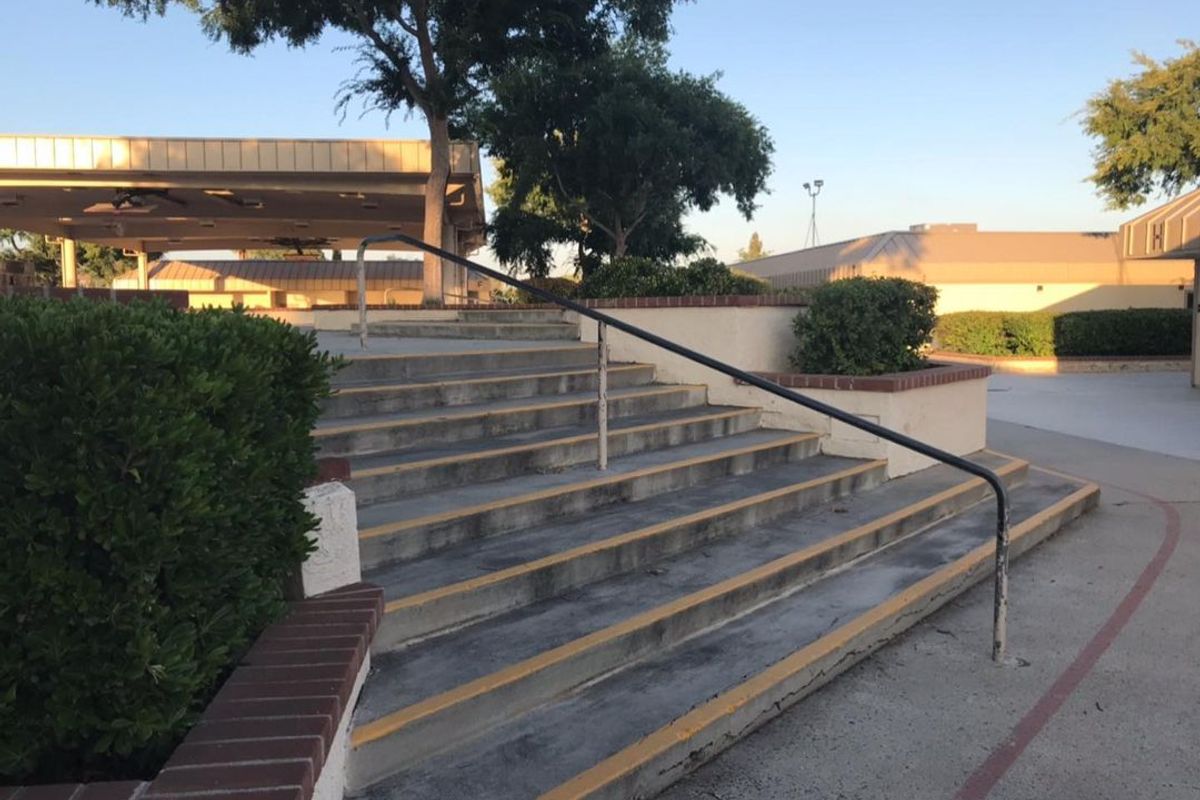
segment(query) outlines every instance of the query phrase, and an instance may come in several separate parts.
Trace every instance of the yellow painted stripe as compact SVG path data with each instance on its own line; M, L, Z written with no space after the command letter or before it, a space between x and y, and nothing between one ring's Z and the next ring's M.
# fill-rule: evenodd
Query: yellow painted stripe
M420 461L352 471L351 478L373 477L452 463L475 460L530 451L552 446L559 446L580 443L596 439L598 434L590 433L498 449L478 451ZM753 408L740 408L734 410L692 417L680 418L625 428L611 429L609 433L610 439L614 436L648 432L681 424L691 424L728 419L759 411Z
M762 493L598 541L475 578L388 602L385 606L385 613L395 613L458 594L472 592L552 566L625 545L640 539L650 538L675 528L709 519L838 480L886 467L886 460L876 460L788 486Z
M596 374L596 369L573 369L560 372L548 372L519 375L503 375L491 377L416 383L382 384L337 388L335 396L345 396L376 392L401 392L410 391L415 392L435 388L484 384L518 382L528 380L540 380L553 378L572 377ZM636 363L628 364L611 365L608 370L610 375L614 373L640 370L653 369L652 365Z
M490 350L486 349L436 353L386 354L374 354L350 356L346 360L352 363L358 361L374 361L390 359L395 360L406 360L422 358L445 358L450 359L461 356L525 354L533 352L564 351L571 352L581 350L595 351L595 344L581 344L579 345L556 346L550 347L545 346L499 350Z
M943 585L963 578L984 565L994 554L995 541L989 541L878 605L764 670L745 682L728 690L614 755L541 796L538 800L584 800L686 742L723 718L732 715L773 688L824 659L829 658L878 626L898 617L910 606L933 594ZM1015 543L1100 490L1094 483L1083 487L1012 528L1011 540Z
M314 438L375 430L410 427L433 422L451 421L476 417L495 417L578 406L596 405L596 397L588 397L529 404L520 406L497 408L473 406L450 412L412 418L384 420L336 427L321 428L313 431ZM608 402L613 403L621 400L663 396L706 389L703 385L684 384L680 385L665 385L611 393Z
M664 473L729 458L733 458L761 451L790 446L818 439L820 435L813 433L804 433L754 445L707 455L697 456L661 465L655 465L636 470L510 497L506 497L468 507L460 508L365 529L359 533L360 540L375 538L449 520L503 509L568 494Z
M526 679L548 668L576 657L585 652L725 595L733 593L811 560L817 559L858 539L873 536L876 532L982 485L981 478L971 479L838 535L598 631L380 718L355 729L352 740L355 747L386 737L411 724L500 688ZM878 461L770 492L569 551L560 556L584 555L664 530L779 497L886 465L886 461ZM532 570L524 568L568 559L554 556L504 572L516 574ZM998 474L1007 475L1025 466L1025 462L1013 461L1000 468ZM487 585L486 578L461 583L447 588L464 587L470 584ZM446 595L435 590L406 600ZM392 612L394 603L386 609Z

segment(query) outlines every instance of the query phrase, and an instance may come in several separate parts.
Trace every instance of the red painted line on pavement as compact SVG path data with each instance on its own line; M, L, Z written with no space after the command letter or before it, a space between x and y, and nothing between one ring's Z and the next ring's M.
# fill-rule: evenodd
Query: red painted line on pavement
M1163 512L1165 519L1164 537L1157 551L1113 613L1036 703L1015 726L1010 734L969 777L955 796L955 800L983 800L1059 710L1124 628L1158 579L1176 548L1181 536L1181 519L1177 508L1160 498L1121 487L1112 487L1139 496L1152 502Z

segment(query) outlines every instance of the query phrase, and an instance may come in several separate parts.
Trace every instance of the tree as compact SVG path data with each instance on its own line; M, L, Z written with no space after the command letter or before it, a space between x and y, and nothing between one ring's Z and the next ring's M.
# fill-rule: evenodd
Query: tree
M1134 60L1143 70L1132 77L1112 81L1106 90L1090 99L1083 120L1084 131L1100 141L1093 152L1095 171L1090 178L1112 209L1124 209L1142 204L1154 190L1173 196L1200 180L1200 49L1195 42L1181 41L1183 55L1159 62L1141 53L1134 53Z
M0 229L0 258L32 262L39 277L45 284L56 285L61 282L61 247L44 236L11 229ZM106 285L115 277L135 267L136 263L125 257L120 249L98 244L79 242L77 250L77 265L81 272L92 277L96 283Z
M362 98L365 110L419 112L428 124L431 148L431 167L424 198L424 240L441 244L452 132L462 133L460 112L468 101L487 92L490 79L513 60L537 54L569 62L606 48L617 30L654 39L666 38L672 0L286 0L89 0L143 18L163 13L173 2L200 14L204 30L215 39L223 39L237 52L248 53L264 42L278 37L299 48L316 41L327 28L349 33L360 42L359 73L345 82L337 105L343 112L354 98ZM441 301L440 262L426 254L424 292L426 301Z
M251 260L284 261L293 259L325 261L324 250L299 246L292 249L253 249L242 251L241 255L242 259Z
M732 197L745 217L750 218L771 168L772 141L764 128L740 105L716 90L716 76L700 77L668 70L665 51L655 43L626 38L618 46L569 66L543 58L525 58L492 80L492 93L475 104L469 118L490 153L503 161L503 175L511 184L508 201L498 207L493 223L493 242L501 256L537 251L528 240L512 249L506 236L542 232L555 240L573 239L597 257L644 256L667 260L697 250L704 242L683 230L682 216L693 209L708 210L723 196ZM545 229L541 232L529 218L539 218Z
M769 256L770 252L765 250L758 232L753 232L748 245L746 249L739 249L738 253L740 262L752 261Z
M553 246L569 246L574 250L573 261L575 273L586 278L611 251L608 235L593 225L572 206L562 204L553 194L535 186L519 205L513 200L514 176L499 160L496 164L498 176L488 191L496 207L489 230L492 249L498 259L512 270L523 270L533 277L547 277L554 265ZM693 255L708 245L703 238L684 230L682 219L685 210L676 199L656 206L629 242L627 255L668 263L679 256Z

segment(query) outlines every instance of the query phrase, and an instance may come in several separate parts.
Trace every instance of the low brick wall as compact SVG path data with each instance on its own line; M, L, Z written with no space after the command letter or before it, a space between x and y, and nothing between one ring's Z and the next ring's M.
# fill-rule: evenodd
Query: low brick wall
M807 307L807 300L785 295L697 295L691 296L610 298L602 299L575 299L587 308L603 309L739 307L783 306L796 307ZM557 310L562 307L549 303L517 304L481 303L452 305L441 303L437 304L403 304L391 305L369 304L367 310L407 311L536 310ZM358 306L353 304L314 305L311 310L315 311L358 310ZM260 312L296 310L292 309L255 309Z
M0 800L144 800L189 797L193 800L250 800L310 800L339 731L360 686L358 680L383 613L383 590L364 582L291 604L287 617L267 629L225 683L199 721L153 780L8 787L0 787Z
M909 372L888 374L876 376L852 376L773 372L755 373L786 388L805 389L819 389L876 392L900 392L970 380L986 379L992 371L988 365L965 365L932 363L928 368Z

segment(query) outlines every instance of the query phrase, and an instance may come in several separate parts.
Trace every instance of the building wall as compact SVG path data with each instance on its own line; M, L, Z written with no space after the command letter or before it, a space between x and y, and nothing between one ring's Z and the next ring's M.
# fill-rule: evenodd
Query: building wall
M211 307L228 308L239 305L249 308L273 308L304 309L329 305L358 304L357 291L333 290L294 292L271 291L253 292L218 292L189 290L189 305L194 308ZM374 305L396 305L421 304L422 296L419 290L389 290L383 291L367 291L367 303Z
M983 311L1047 311L1060 312L1130 308L1180 308L1186 305L1186 293L1177 285L1107 285L1095 283L1048 283L1044 284L1020 283L944 283L935 285L939 293L937 313L942 314L976 310Z

